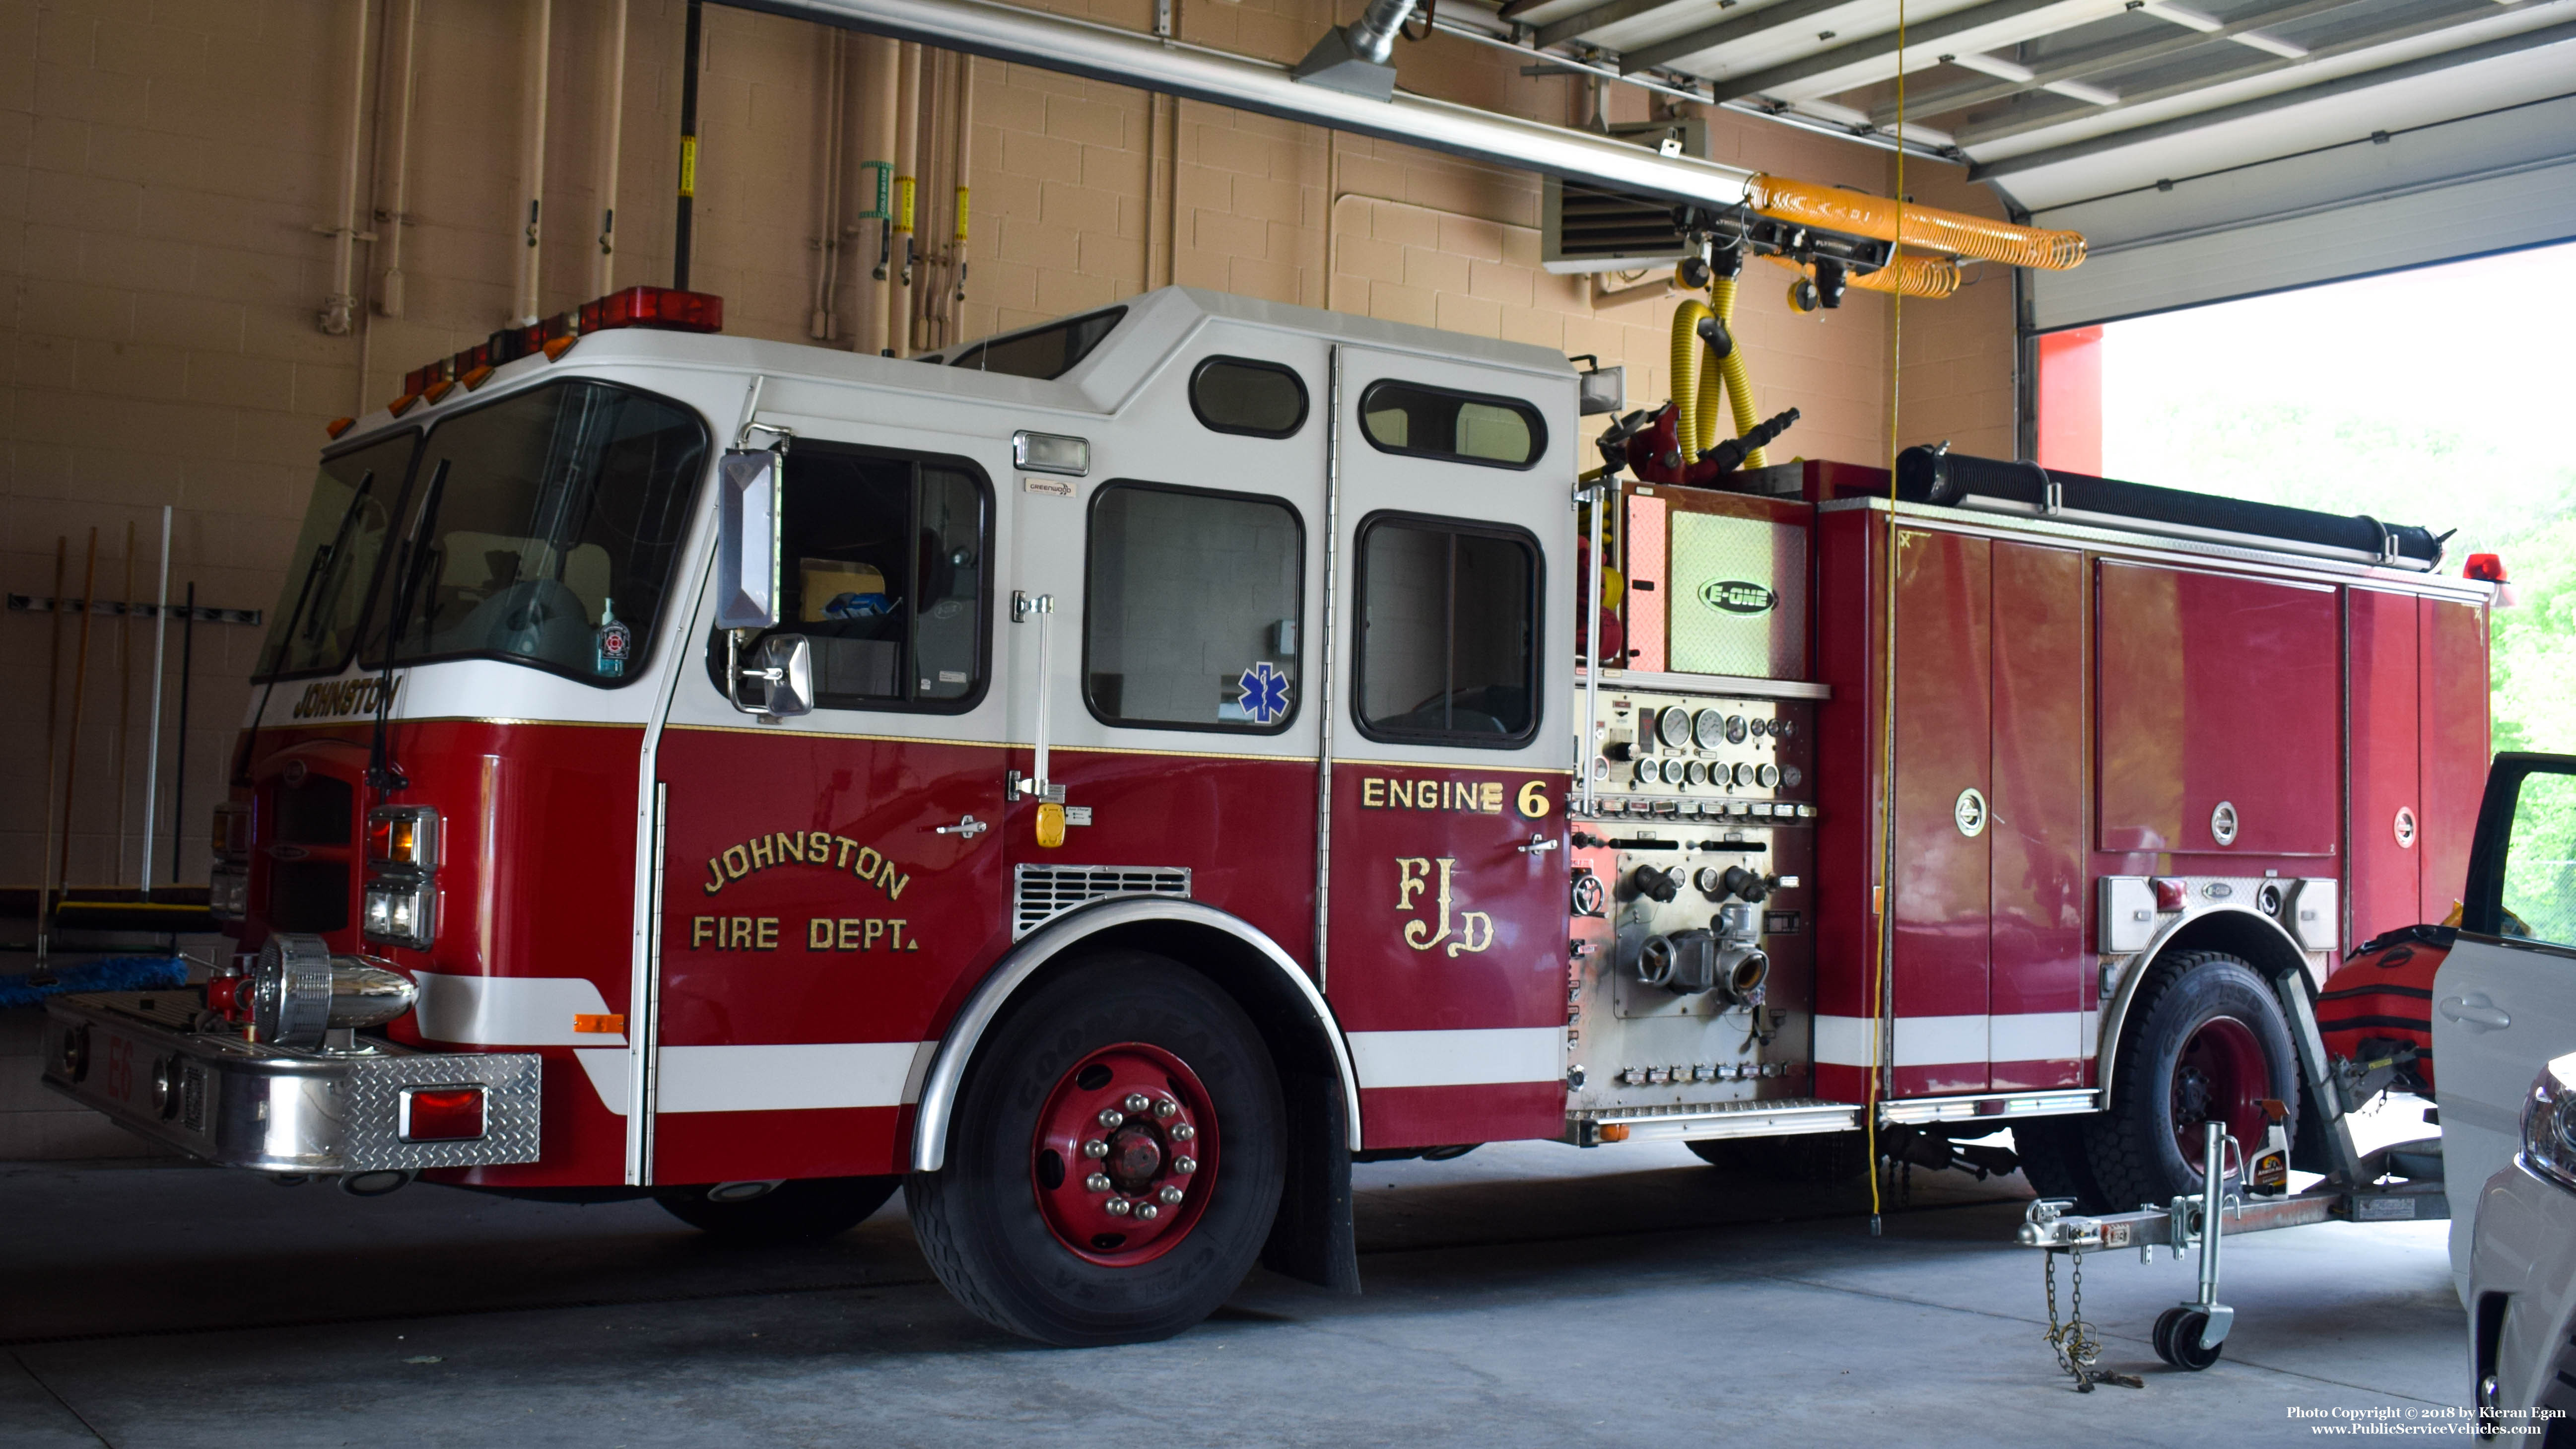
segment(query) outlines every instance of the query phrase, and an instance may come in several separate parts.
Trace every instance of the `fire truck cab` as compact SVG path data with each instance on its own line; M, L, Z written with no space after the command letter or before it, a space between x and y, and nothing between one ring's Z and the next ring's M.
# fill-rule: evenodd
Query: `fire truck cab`
M1586 473L1581 374L1548 350L1178 288L912 361L719 335L709 299L639 288L431 367L326 452L214 843L240 971L194 993L57 999L47 1079L138 1131L216 1162L379 1187L423 1179L498 1192L652 1197L713 1231L824 1233L864 1218L899 1186L941 1279L988 1320L1056 1344L1152 1339L1204 1318L1254 1263L1356 1290L1348 1173L1355 1154L1434 1155L1496 1140L1679 1141L1737 1171L1856 1175L1879 1149L1934 1164L2009 1126L2042 1187L2097 1199L2197 1184L2198 1123L2304 1100L2278 998L2377 929L2441 915L2458 891L2485 758L2485 584L2435 574L2420 532L2083 480L1996 478L1934 453L1898 473L1809 462L1709 479L1652 462Z

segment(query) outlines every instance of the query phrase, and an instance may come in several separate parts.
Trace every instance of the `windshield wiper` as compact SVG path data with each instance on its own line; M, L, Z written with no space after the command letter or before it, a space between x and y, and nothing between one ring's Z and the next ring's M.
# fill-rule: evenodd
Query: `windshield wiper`
M372 489L374 470L365 472L345 511L330 543L318 546L299 589L298 598L278 634L279 652L271 662L259 706L242 741L231 784L247 785L253 749L278 678L282 672L315 585L329 565L341 555L358 516L358 511Z
M389 754L387 733L395 665L400 641L407 631L421 579L421 572L435 533L437 517L451 460L440 458L426 491L421 514L397 575L399 585L389 610L387 637L378 690L376 694L367 782L380 796L407 789L409 781Z

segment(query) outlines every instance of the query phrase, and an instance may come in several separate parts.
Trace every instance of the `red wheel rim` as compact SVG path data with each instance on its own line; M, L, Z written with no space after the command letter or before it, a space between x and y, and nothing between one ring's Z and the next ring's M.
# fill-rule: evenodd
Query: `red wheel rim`
M2259 1145L2268 1122L2260 1103L2271 1094L2270 1074L2259 1041L2247 1023L2223 1015L2204 1022L2187 1039L2175 1065L2171 1087L2172 1116L2176 1146L2194 1174L2198 1176L2205 1148L2204 1123L2219 1120L2244 1149Z
M1153 1045L1130 1042L1098 1049L1071 1066L1056 1083L1040 1112L1032 1146L1031 1175L1037 1205L1050 1230L1069 1251L1093 1263L1120 1268L1149 1262L1181 1244L1198 1222L1214 1192L1219 1146L1216 1115L1204 1085L1182 1060Z

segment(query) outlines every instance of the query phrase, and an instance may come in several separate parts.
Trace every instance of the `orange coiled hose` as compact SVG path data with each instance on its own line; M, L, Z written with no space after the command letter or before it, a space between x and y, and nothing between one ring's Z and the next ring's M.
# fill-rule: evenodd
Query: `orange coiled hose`
M1864 273L1851 272L1846 279L1850 288L1886 293L1901 291L1904 295L1935 299L1952 296L1964 281L1958 264L1950 258L1917 254L1901 254L1895 266ZM1812 278L1810 266L1773 253L1768 260Z
M2073 268L2084 260L2088 243L2080 233L2036 229L1844 190L1756 174L1747 184L1748 204L1765 215L1835 231L2013 265L2058 270Z

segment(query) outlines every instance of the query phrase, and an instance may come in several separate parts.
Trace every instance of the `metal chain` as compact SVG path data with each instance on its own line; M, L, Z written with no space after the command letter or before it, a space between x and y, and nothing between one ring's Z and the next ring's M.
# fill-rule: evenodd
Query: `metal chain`
M2078 1392L2092 1393L2101 1346L2090 1325L2081 1318L2081 1250L2070 1250L2071 1284L2069 1315L2062 1325L2058 1313L2055 1267L2058 1254L2054 1251L2045 1252L2044 1274L2049 1322L2047 1337L2061 1369L2074 1378Z

